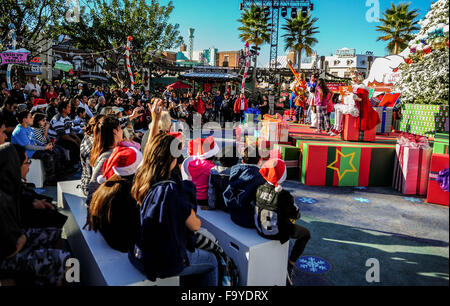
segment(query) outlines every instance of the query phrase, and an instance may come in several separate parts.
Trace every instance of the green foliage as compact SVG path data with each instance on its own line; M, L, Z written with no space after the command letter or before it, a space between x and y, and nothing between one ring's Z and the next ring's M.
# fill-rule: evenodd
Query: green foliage
M401 3L397 6L392 3L392 7L387 9L383 14L383 18L381 19L382 25L377 26L377 31L382 33L383 36L378 37L377 41L383 40L388 42L387 49L391 54L397 54L408 46L408 43L413 37L412 33L420 29L417 27L418 21L414 19L418 16L418 10L409 10L410 4Z
M2 0L0 7L0 41L3 41L3 48L12 40L9 36L9 24L14 24L17 41L17 48L24 48L33 52L39 50L39 44L47 39L51 36L51 30L53 25L64 16L66 10L65 5L65 0Z
M308 12L308 15L304 17L300 14L294 19L286 19L287 23L283 26L283 30L287 32L283 36L285 40L285 50L292 49L296 50L298 53L298 68L300 71L301 63L301 54L304 49L308 56L312 56L313 51L312 47L319 41L312 36L319 33L318 28L314 26L318 19L319 18L311 18L311 16Z
M142 67L151 60L154 53L180 46L183 40L179 32L179 24L169 24L169 18L174 8L171 0L166 6L159 4L158 0L152 0L150 4L143 0L95 0L89 11L82 9L80 22L67 23L64 19L53 32L55 36L62 34L70 37L75 47L91 50L91 52L99 52L113 49L127 45L127 36L132 36L131 63L138 67ZM119 50L102 54L105 61L103 69L115 82L121 85L129 81L125 66L124 48Z

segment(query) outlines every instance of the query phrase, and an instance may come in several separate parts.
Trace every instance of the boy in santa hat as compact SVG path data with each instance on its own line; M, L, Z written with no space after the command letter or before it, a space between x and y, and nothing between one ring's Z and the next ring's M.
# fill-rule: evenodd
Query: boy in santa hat
M292 286L293 270L295 263L303 252L310 237L310 233L308 229L295 223L300 217L300 212L298 208L294 203L294 199L290 193L282 188L281 184L285 181L287 172L285 162L279 159L270 159L260 168L260 173L267 182L258 188L256 195L256 202L254 219L257 231L264 238L275 240L279 240L282 244L292 239L297 239L292 249L288 262L287 280L288 284Z
M258 165L260 158L257 146L249 146L245 147L242 153L242 163L232 167L230 173L229 184L224 193L223 194L224 202L230 214L231 220L237 225L248 228L255 228L254 217L254 211L256 192L259 186L265 183L264 178L260 174Z
M214 161L216 156L220 149L212 136L205 139L199 138L189 141L189 157L185 159L182 165L182 175L183 179L192 181L196 187L197 195L197 202L202 208L207 209L208 207L208 187L211 168L215 167Z

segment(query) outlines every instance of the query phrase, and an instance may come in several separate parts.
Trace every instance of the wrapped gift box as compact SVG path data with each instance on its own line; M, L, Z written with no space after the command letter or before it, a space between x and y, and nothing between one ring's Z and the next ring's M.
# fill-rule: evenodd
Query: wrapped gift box
M289 125L285 120L279 119L277 120L266 120L262 121L262 126L260 132L260 136L263 140L277 143L278 142L288 142L288 137Z
M399 142L396 146L396 154L394 166L393 184L392 186L398 191L406 195L426 195L427 189L429 172L432 153L432 148L428 146L428 143L423 143L421 144L411 140L405 141L399 141Z
M257 122L261 121L261 117L260 113L259 115L248 113L246 113L244 118L244 122L247 123L253 122L254 123L259 123Z
M301 143L301 154L302 158L301 173L301 180L303 184L310 186L358 186L362 187L373 186L391 186L392 182L392 171L394 163L395 151L395 144L389 144L348 143L340 142L311 142L305 141Z
M402 117L400 127L401 131L418 135L431 137L437 132L449 131L449 105L435 105L413 104L404 104L402 111Z
M393 117L393 107L375 107L374 109L376 110L380 118L381 122L381 123L377 125L376 130L377 133L390 133L392 129Z
M449 206L449 187L448 183L449 155L441 154L433 154L431 158L430 170L428 184L427 199L427 203L437 204Z
M299 180L299 172L300 150L298 147L287 145L275 144L273 150L271 153L271 158L277 158L281 159L286 162L287 174L287 180Z
M344 121L343 127L343 131L341 134L342 139L348 141L362 141L371 142L375 141L376 137L376 127L370 130L366 131L361 130L357 128L357 124L360 117L354 117L350 115L344 115L343 119Z
M449 154L449 133L436 133L434 141L433 152L433 153L440 154Z

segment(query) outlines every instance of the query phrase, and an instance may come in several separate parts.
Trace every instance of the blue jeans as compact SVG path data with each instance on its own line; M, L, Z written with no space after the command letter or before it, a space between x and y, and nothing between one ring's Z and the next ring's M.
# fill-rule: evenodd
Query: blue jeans
M216 258L214 254L210 252L200 249L194 249L196 250L192 253L188 251L186 252L190 262L190 266L185 268L178 276L184 276L197 274L201 274L200 281L200 286L218 286L218 263Z

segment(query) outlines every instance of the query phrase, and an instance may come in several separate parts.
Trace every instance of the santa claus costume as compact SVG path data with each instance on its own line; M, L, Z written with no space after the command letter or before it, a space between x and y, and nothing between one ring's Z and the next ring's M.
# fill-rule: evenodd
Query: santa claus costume
M369 88L362 83L364 77L360 74L354 74L352 77L353 85L352 83L353 95L344 96L344 104L337 104L334 106L335 112L335 125L329 135L334 136L341 133L343 129L343 124L342 119L344 115L350 115L354 117L359 117L357 128L364 131L370 130L377 126L381 122L377 112L373 108L369 99Z

